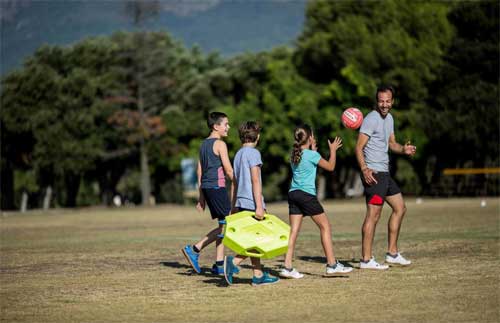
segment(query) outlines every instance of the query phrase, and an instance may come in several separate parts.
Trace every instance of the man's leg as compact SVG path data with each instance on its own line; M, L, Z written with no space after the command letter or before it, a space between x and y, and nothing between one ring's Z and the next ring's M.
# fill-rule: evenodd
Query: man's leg
M364 222L362 228L362 259L365 263L370 260L372 256L372 248L376 226L380 218L383 205L367 204L367 210Z
M390 205L392 209L392 213L389 219L388 226L388 253L395 255L398 253L398 249L397 244L401 226L403 218L406 212L406 207L401 193L389 196L386 196L386 202Z

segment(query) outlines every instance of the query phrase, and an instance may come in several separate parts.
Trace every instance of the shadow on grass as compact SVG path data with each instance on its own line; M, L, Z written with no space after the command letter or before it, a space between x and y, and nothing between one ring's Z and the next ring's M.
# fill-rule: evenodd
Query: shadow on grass
M160 264L167 267L176 268L191 268L191 266L177 262L173 262L161 261Z
M222 287L226 288L229 287L224 277L225 276L217 276L217 277L212 275L213 279L203 280L204 283L211 284L215 285L217 287ZM231 285L247 285L251 284L252 279L248 278L240 278L237 276L233 276L233 284Z
M192 267L188 265L177 262L168 262L164 261L159 263L162 265L168 267L181 269L183 268L188 270L186 271L176 273L179 275L186 276L190 276L197 275L206 277L211 279L203 280L204 283L216 285L218 287L223 287L228 286L223 276L214 275L211 271L211 268L205 267L201 267L201 273L196 273Z

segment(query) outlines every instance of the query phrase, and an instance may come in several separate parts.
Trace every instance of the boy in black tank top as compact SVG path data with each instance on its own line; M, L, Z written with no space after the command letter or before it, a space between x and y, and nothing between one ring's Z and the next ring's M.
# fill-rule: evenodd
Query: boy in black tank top
M203 238L193 245L187 245L181 250L189 263L197 273L202 272L198 262L199 252L212 242L216 241L216 262L213 266L211 271L215 274L223 274L224 252L224 247L222 243L222 232L225 222L225 217L231 213L231 203L228 192L226 188L225 175L233 182L233 170L230 162L226 145L222 138L227 137L228 131L230 127L228 119L224 113L218 112L211 112L208 118L207 124L211 131L209 137L204 140L200 148L199 158L197 170L199 191L199 199L196 207L200 212L205 210L205 206L208 205L212 219L218 219L218 227L206 234Z

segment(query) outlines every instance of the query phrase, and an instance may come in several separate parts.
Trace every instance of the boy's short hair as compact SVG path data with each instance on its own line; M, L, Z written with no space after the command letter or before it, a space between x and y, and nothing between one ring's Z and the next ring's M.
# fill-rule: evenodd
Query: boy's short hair
M216 125L221 123L223 118L227 118L227 116L225 113L221 112L211 112L208 117L207 120L207 125L210 130L213 130L213 127Z
M258 135L260 134L261 128L258 122L254 121L246 121L241 124L239 128L239 136L242 144L243 143L252 143L256 141L257 141Z

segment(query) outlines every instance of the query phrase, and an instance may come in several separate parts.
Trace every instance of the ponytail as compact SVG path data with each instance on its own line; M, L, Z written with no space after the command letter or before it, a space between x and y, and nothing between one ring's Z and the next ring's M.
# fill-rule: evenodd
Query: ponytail
M310 126L306 125L302 125L302 126L297 127L294 132L294 142L292 151L291 156L291 162L293 165L297 165L300 163L302 155L302 151L301 146L302 146L307 143L307 142L312 134L312 131Z
M293 146L293 148L291 156L291 160L292 164L296 165L300 162L302 154L302 151L299 144L296 141Z

